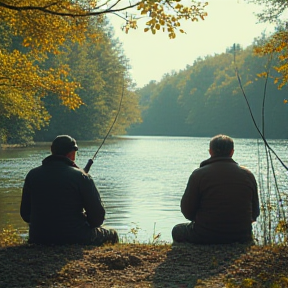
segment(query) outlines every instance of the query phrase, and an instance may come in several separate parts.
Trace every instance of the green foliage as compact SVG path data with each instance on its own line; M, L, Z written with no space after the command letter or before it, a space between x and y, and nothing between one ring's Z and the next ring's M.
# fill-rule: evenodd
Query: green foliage
M1 24L0 33L2 41L0 45L0 87L0 131L1 143L8 144L26 144L32 141L36 131L35 140L52 140L56 134L69 133L80 139L93 139L106 133L114 119L119 105L123 85L124 89L123 105L117 122L112 133L124 133L127 126L134 122L140 121L140 113L137 107L138 101L137 95L133 91L133 86L128 73L128 61L123 55L120 43L113 39L113 32L109 23L102 17L92 18L86 17L77 19L42 13L37 10L15 12L12 7L17 6L16 10L22 8L14 1L10 1L11 7L3 8L0 2ZM56 4L52 10L56 13L67 5L71 8L68 1L64 1L62 8ZM37 1L28 1L31 8ZM74 13L82 11L75 7ZM79 131L75 136L74 131Z
M9 120L5 116L0 116L0 122L2 123L3 131L2 136L0 131L0 136L2 139L2 143L9 144L14 144L16 143L21 145L25 145L33 142L33 138L34 134L33 130L29 124L29 121L21 119L15 116L11 116Z
M268 79L265 103L265 128L262 119L262 108L265 79L256 75L267 70L268 57L259 57L253 53L253 45L243 50L238 45L236 50L236 64L234 61L234 50L229 48L226 53L197 59L192 66L188 67L183 71L162 79L159 83L150 83L138 91L142 105L142 114L143 122L132 127L128 132L132 134L161 135L202 136L208 137L220 133L228 134L234 137L254 138L259 136L252 121L247 105L235 73L235 64L238 69L245 92L257 124L260 130L264 129L266 138L287 138L288 134L287 122L288 118L288 107L282 103L287 97L287 87L278 90L272 79ZM278 60L274 59L270 67L276 66ZM275 76L276 71L271 71L270 76Z
M61 104L58 99L48 98L45 101L45 106L52 117L48 127L36 133L36 140L48 140L59 134L70 134L79 140L91 140L98 137L102 137L106 134L115 118L119 107L121 98L123 92L123 101L120 108L121 112L113 129L111 134L124 134L127 126L140 120L140 112L138 108L138 96L131 90L131 83L127 73L127 59L123 56L123 52L119 43L113 39L113 31L109 23L104 21L100 23L92 20L90 28L94 33L101 36L101 41L95 44L87 38L81 45L70 43L68 51L60 56L51 58L50 61L54 61L60 64L69 66L71 70L70 76L81 83L81 88L77 92L85 104L77 109L71 110Z
M25 134L32 135L35 130L39 129L47 124L50 117L42 102L43 98L52 95L61 99L62 103L71 109L75 109L83 103L74 90L80 85L68 78L69 67L65 66L54 66L48 65L45 62L49 53L55 54L59 54L63 48L64 42L68 39L72 42L81 42L83 35L86 30L87 26L86 20L70 20L59 17L53 19L52 15L45 15L38 11L22 11L20 14L13 9L9 9L6 4L0 3L0 34L1 38L0 49L0 111L1 119L0 126L2 142L4 142L8 139L15 143L29 140L30 136L24 135L17 137L14 132L21 134L25 130ZM22 5L32 5L37 1L22 1ZM18 1L9 1L9 4L19 6ZM11 132L11 127L7 126L8 121L15 124ZM21 128L25 125L24 129Z
M183 134L183 130L188 129L187 125L185 123L185 107L179 104L177 97L181 93L177 86L178 78L170 75L166 75L159 84L151 83L137 92L142 96L140 101L142 101L142 116L143 122L139 125L135 125L128 129L128 133L142 135L179 135ZM143 90L143 96L141 95Z

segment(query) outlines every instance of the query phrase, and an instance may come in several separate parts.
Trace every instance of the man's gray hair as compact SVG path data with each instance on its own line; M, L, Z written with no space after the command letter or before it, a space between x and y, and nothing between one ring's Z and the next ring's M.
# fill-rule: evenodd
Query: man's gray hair
M220 134L213 137L210 142L210 150L213 152L213 156L224 157L229 157L231 152L234 148L234 142L232 138L226 135Z

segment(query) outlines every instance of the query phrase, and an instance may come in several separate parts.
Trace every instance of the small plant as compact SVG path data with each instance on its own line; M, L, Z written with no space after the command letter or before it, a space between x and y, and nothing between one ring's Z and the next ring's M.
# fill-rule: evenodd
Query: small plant
M138 238L140 230L141 231L143 231L136 222L130 222L135 226L130 229L128 233L123 236L120 237L120 243L126 244L130 243L135 244L139 244L158 245L169 244L165 241L162 241L161 238L161 233L156 233L156 228L155 230L156 225L156 221L154 224L154 229L152 237L152 240L151 238L146 241L140 241Z
M153 232L152 245L155 245L159 243L160 241L161 233L156 234L156 228L155 230L156 226L156 222L154 222L154 228Z
M141 230L141 229L138 225L137 223L133 222L131 223L135 225L135 227L132 227L129 232L128 234L132 234L134 239L133 239L132 243L137 244L135 243L139 244L138 237L139 230Z
M161 233L156 234L158 235L153 234L152 244L155 245L160 243L161 241L160 242Z

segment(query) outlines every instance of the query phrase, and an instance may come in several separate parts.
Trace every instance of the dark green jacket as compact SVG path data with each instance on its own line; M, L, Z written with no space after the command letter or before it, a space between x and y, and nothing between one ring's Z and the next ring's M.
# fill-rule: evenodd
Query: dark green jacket
M203 243L217 243L242 242L251 240L252 230L252 224L259 215L259 201L256 181L252 173L247 169L238 165L231 157L212 157L207 160L202 162L199 168L194 171L190 177L184 194L181 201L181 210L184 216L191 221L195 221L194 230Z
M42 165L33 169L27 174L23 188L20 212L21 216L25 222L29 223L29 240L33 243L48 244L53 243L57 244L76 243L89 243L92 233L92 228L100 226L104 222L105 211L101 201L100 196L91 177L76 166L74 162L65 157L51 155L43 160Z

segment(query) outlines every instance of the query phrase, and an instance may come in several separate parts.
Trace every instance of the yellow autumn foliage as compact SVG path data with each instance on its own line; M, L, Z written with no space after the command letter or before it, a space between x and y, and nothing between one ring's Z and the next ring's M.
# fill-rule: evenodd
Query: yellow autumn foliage
M34 0L26 1L20 1L11 0L9 1L1 1L0 6L0 21L1 27L6 27L0 30L2 39L0 46L0 108L2 116L8 119L14 117L25 120L34 128L39 129L47 123L50 117L47 112L42 103L42 99L47 96L53 94L60 98L63 104L72 109L78 108L83 103L76 91L80 84L71 80L67 81L69 74L69 67L45 68L42 64L47 58L47 53L60 54L66 41L81 43L85 38L87 34L88 18L77 19L65 17L57 16L37 10L26 10L8 9L3 6L3 2L13 6L32 7L50 6L54 11L60 12L70 7L72 10L71 1L58 1L57 4L51 5L52 1L44 0L39 1ZM24 48L15 49L12 45L16 38Z
M0 231L0 248L6 247L10 247L19 245L24 243L26 241L22 238L21 237L19 231L18 231L10 225L8 225L8 226L2 229L2 231Z
M172 39L176 38L176 33L181 25L180 21L185 20L189 20L193 21L201 19L204 20L208 14L205 12L205 8L208 4L208 2L200 2L192 1L192 6L186 6L180 3L182 1L168 1L170 2L159 0L150 0L145 1L141 1L137 8L140 12L141 15L146 15L151 19L146 22L146 26L143 30L146 32L151 29L152 34L156 34L156 30L160 30L162 25L162 31L169 30L168 37ZM180 33L185 32L181 28Z
M83 103L77 92L81 85L73 79L68 66L47 68L46 62L51 54L57 55L62 54L68 49L67 43L83 44L88 37L93 44L101 41L101 35L89 28L92 21L92 16L96 16L98 21L102 20L104 15L111 13L121 15L125 22L123 29L127 34L130 29L138 29L138 19L147 16L148 20L144 31L150 31L154 34L159 31L166 31L169 38L174 39L177 32L184 33L184 29L179 29L182 20L204 19L207 15L205 8L208 3L192 1L191 6L185 6L181 0L166 1L162 0L125 1L109 0L84 0L80 1L62 0L55 1L51 0L0 0L0 34L1 38L0 49L0 104L1 118L8 119L13 118L27 120L28 125L34 128L39 129L47 123L50 117L43 104L43 98L48 97L58 97L69 109L78 109Z
M288 32L286 31L279 31L281 32L276 32L265 44L257 47L255 47L254 52L259 55L261 56L266 55L275 55L279 60L280 64L279 66L275 66L274 68L279 74L279 76L274 78L274 84L278 84L278 88L280 89L285 85L287 85L288 81L288 52L287 48L288 38ZM268 73L264 72L258 75L260 77L266 77Z

